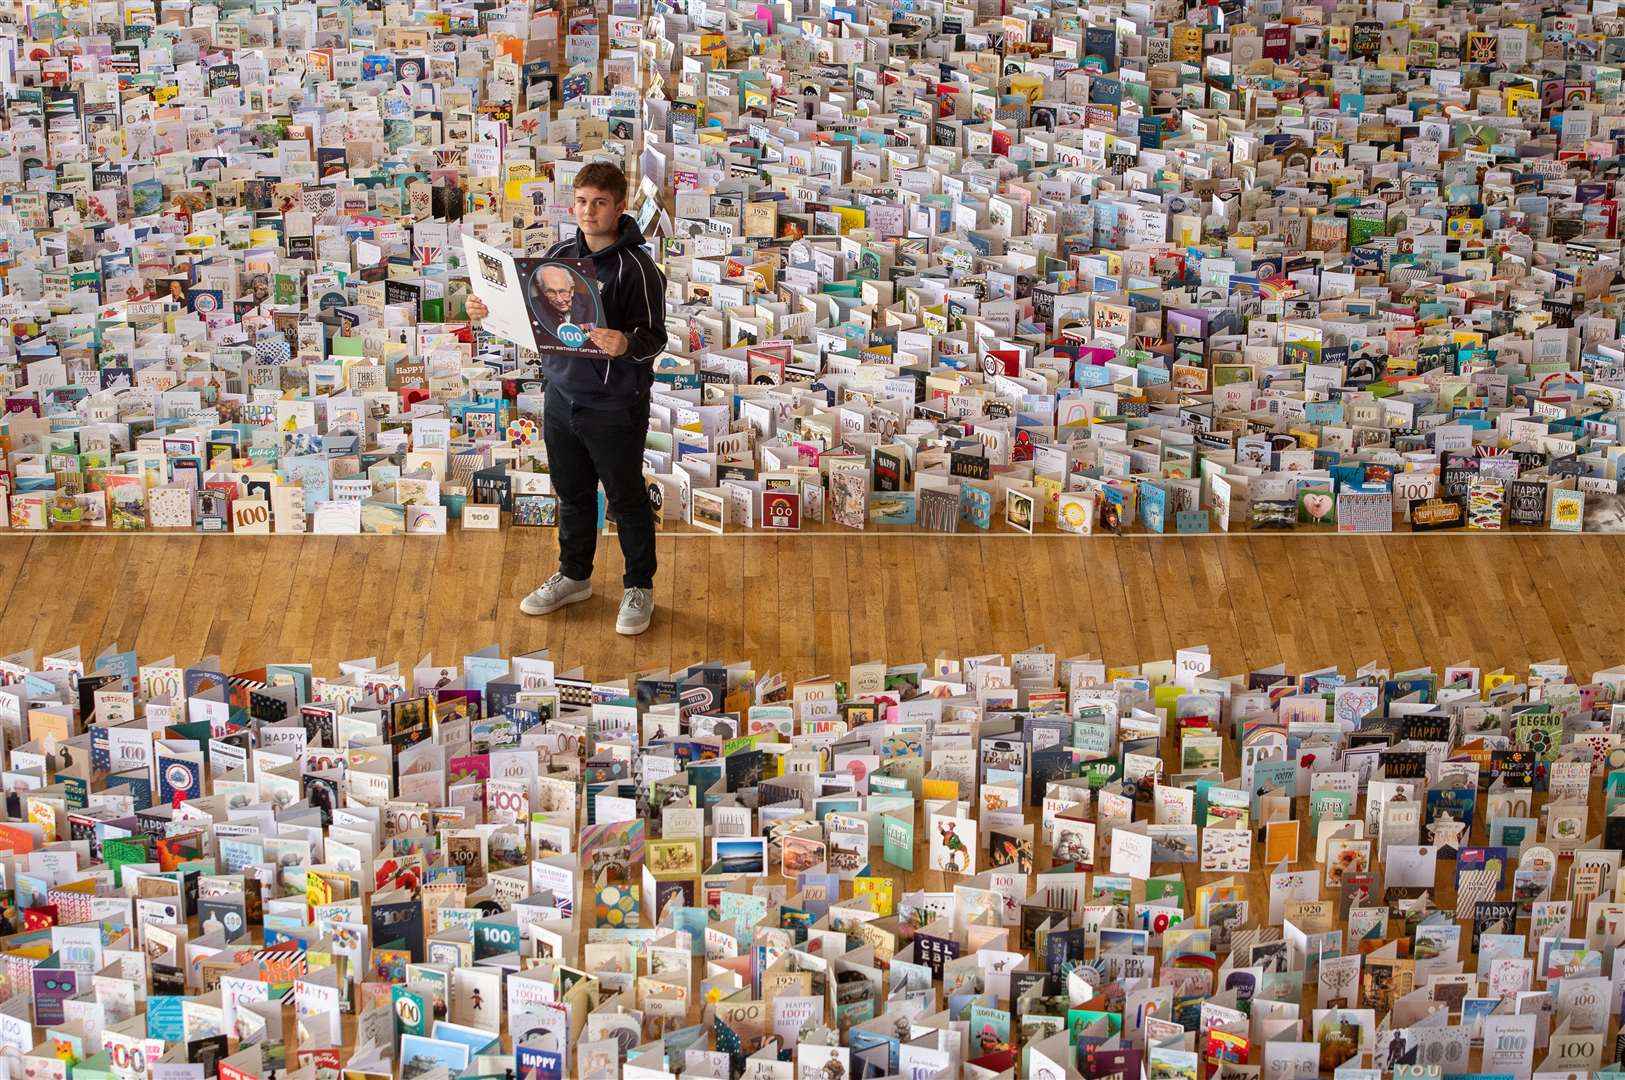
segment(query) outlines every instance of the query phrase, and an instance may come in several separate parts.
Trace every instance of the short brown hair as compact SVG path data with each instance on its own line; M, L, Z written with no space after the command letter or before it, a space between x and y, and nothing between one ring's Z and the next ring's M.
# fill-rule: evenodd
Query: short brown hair
M611 162L595 161L584 166L574 177L574 189L588 188L604 192L623 202L628 198L628 181L620 167Z

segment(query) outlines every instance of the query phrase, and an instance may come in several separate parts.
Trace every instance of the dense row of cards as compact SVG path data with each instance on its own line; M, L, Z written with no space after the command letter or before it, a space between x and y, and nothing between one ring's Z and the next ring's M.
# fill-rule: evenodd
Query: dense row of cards
M1522 1076L1612 1069L1625 907L1616 902L1625 829L1625 667L1581 675L1553 660L1519 673L1475 667L1218 674L1205 647L1124 668L1043 650L905 664L874 661L796 681L737 662L592 680L541 653L506 656L495 645L452 664L345 661L331 674L290 662L230 674L213 658L186 667L113 649L0 657L0 727L7 749L0 1055L34 1076L110 1080L402 1080L704 1077L1063 1076L1255 1080L1262 1075L1350 1080L1469 1073Z
M663 516L704 529L915 526L928 530L1200 531L1248 528L1625 530L1618 464L1625 361L1613 281L1619 269L1617 181L1625 20L1605 1L1550 15L1374 0L1358 5L1134 2L1103 20L1076 3L1017 13L990 3L879 13L860 38L860 7L704 9L664 0L524 11L349 10L324 1L289 5L289 19L39 3L0 28L7 236L0 342L4 522L15 528L388 533L555 523L540 436L536 350L594 355L584 333L604 319L595 280L540 253L568 234L573 178L589 159L621 162L636 179L631 206L669 278L660 400L644 459ZM466 325L465 300L482 289L497 317L486 333ZM571 281L569 310L537 304L541 277Z

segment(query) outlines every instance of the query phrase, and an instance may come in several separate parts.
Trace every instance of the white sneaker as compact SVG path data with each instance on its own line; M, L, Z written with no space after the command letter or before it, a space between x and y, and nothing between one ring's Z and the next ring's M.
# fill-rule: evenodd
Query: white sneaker
M567 605L589 599L593 593L590 581L577 581L566 577L561 573L557 573L520 601L521 612L530 615L545 615Z
M639 635L647 630L651 623L654 607L652 590L643 588L626 588L617 618L616 629L617 633L629 636Z

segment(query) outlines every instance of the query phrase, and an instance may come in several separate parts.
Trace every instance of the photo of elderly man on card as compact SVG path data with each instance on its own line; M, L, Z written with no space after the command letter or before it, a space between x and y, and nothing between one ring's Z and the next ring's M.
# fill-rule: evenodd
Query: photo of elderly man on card
M602 308L596 281L564 259L537 260L528 278L526 299L538 348L551 351L560 349L601 354L588 340L588 332L602 323ZM522 264L533 260L516 260Z

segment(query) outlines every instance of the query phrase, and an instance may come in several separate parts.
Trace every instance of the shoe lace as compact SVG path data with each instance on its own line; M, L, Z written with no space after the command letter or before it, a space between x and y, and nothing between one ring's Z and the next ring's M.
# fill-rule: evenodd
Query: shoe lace
M545 582L540 589L550 591L561 588L565 582L565 577L561 572L557 572Z
M624 606L636 612L641 613L649 607L652 599L652 594L651 590L635 587L627 589L623 601Z

